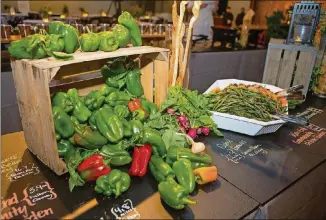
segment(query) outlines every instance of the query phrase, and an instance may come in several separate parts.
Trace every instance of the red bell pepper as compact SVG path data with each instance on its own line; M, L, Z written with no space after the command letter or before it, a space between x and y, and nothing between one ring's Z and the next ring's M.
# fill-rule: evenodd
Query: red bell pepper
M129 101L128 103L128 107L130 111L131 112L132 112L138 109L142 109L141 101L140 99L136 99L132 101Z
M152 149L151 145L147 144L142 145L144 146L134 148L132 164L130 169L129 170L129 174L132 176L137 176L142 177L146 174L147 170L147 167L152 153Z
M98 154L95 154L91 156L83 161L77 168L77 170L82 179L86 181L94 181L99 177L107 174L112 170L105 164L104 163L104 158L102 155Z

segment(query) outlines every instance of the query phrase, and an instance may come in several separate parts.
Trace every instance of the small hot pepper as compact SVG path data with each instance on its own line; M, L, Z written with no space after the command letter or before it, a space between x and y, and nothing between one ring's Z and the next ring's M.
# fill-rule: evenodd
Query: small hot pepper
M193 172L195 176L196 180L197 183L201 185L204 184L215 181L217 178L218 171L217 170L216 166L213 166L209 167L203 167L195 169Z
M108 196L115 195L115 197L118 197L122 193L128 190L131 181L130 176L126 173L116 169L113 169L109 174L102 176L96 180L95 192L104 194L104 195Z
M188 193L192 193L194 191L195 187L195 176L192 169L190 160L183 158L181 158L179 159L173 163L173 169L176 175L177 180L179 184L185 188L188 192Z
M189 199L188 196L188 191L182 186L178 184L172 179L167 179L169 180L159 183L158 187L158 191L159 191L161 197L166 204L175 209L182 209L187 205L191 205L196 204L196 202Z
M82 179L86 181L93 181L97 179L101 176L106 175L111 171L110 167L104 164L104 158L102 155L98 154L94 154L86 159L81 163L79 165L77 168L77 170Z
M141 177L145 175L147 171L147 167L151 156L152 150L151 145L147 144L144 145L140 147L136 147L134 148L132 164L130 169L129 170L129 174L132 176L137 176Z

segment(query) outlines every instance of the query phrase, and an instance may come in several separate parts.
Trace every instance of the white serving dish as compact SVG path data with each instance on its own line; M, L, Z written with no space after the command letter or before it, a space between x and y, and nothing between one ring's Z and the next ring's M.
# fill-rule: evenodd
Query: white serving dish
M221 129L232 131L252 136L256 136L258 135L276 132L285 122L282 120L276 120L268 122L264 122L256 120L238 116L212 111L213 115L211 116L213 120L218 126ZM259 85L264 87L275 93L283 90L283 89L270 85L260 83L241 80L233 79L226 79L222 80L217 80L206 90L204 94L207 94L214 89L218 88L223 89L232 84L236 84L255 85Z

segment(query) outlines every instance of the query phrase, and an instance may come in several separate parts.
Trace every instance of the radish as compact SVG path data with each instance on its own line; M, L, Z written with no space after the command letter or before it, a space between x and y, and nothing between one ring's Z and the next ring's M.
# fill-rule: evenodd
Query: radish
M195 139L197 135L196 129L194 128L190 128L187 134L189 136L193 139Z
M202 132L204 135L208 135L210 132L210 128L206 127L204 127L202 128Z
M199 127L197 130L197 134L201 134L202 132L202 127Z
M183 126L179 126L179 129L186 133L186 128Z
M171 108L167 108L167 113L171 115L174 115L175 114L175 110Z
M185 124L188 122L189 124L187 117L183 115L181 116L180 116L177 118L180 123L184 125Z

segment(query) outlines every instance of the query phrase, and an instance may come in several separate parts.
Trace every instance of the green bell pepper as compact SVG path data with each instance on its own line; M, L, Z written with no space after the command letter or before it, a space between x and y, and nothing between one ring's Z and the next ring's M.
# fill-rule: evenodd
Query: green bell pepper
M73 101L70 96L69 96L64 92L58 92L54 94L51 100L52 106L56 106L61 108L65 110L64 111L68 113L72 111L73 111L74 107Z
M24 38L24 39L16 41L11 42L10 46L8 47L8 51L10 55L18 59L32 59L32 54L29 52L27 52L28 43L29 39L28 38Z
M144 127L141 121L139 120L131 120L130 122L132 129L133 134L142 134L144 129Z
M99 50L102 51L109 52L117 50L119 46L119 41L118 41L112 31L106 31L104 32L99 33Z
M62 108L55 106L52 108L53 116L55 131L59 134L60 134L62 138L67 138L71 137L74 133L74 128L73 123L68 115Z
M177 180L179 184L185 188L188 192L188 193L192 193L194 191L196 182L195 180L195 176L192 169L190 160L183 158L181 158L174 162L172 167L176 175Z
M183 158L188 159L192 162L202 163L207 164L211 164L212 162L212 158L207 154L200 154L202 155L192 153L191 150L192 149L182 147L170 146L168 150L166 158L166 162L170 165L171 165L180 158Z
M114 107L114 113L120 117L123 118L127 118L130 114L128 107L123 105L118 105Z
M28 46L26 49L27 52L31 53L33 59L39 59L43 58L47 56L46 47L46 42L48 41L48 37L47 35L39 34L35 34L27 37L26 38L26 39L30 39L28 42Z
M109 87L108 85L104 84L99 90L100 94L103 96L107 96L111 93L115 91L119 91L115 88Z
M64 43L63 36L55 34L51 34L47 37L49 37L49 42L48 40L47 48L52 52L59 52L63 51L64 47L65 47Z
M174 179L173 178L175 177L175 173L171 167L167 163L166 164L162 158L156 155L152 155L149 162L149 167L152 175L153 175L157 182L160 182L165 181L170 178Z
M144 128L142 142L145 144L151 144L152 146L153 154L158 155L162 157L166 155L166 153L167 153L165 144L162 138L160 133L156 130L149 128Z
M144 94L144 90L142 84L141 85L140 70L138 69L134 69L130 71L129 71L127 75L126 76L126 87L129 93L137 97L139 97L143 95Z
M118 41L119 43L119 47L122 48L126 47L130 41L131 39L131 37L128 29L125 27L121 25L117 24L112 29L112 31L115 37Z
M86 122L91 115L91 111L82 103L78 95L78 93L77 89L73 88L74 89L70 89L67 91L67 95L73 100L74 104L74 109L72 113L73 117L74 116L82 123Z
M78 117L72 116L70 116L71 121L72 121L74 126L81 124L80 123L77 118Z
M111 106L123 105L127 106L127 105L131 98L130 97L127 93L119 91L115 92L113 92L108 95L105 99L105 103L109 104Z
M97 131L90 130L92 129L86 125L82 125L78 124L80 125L75 125L75 131L76 133L74 135L74 142L78 145L90 150L99 149L101 148L108 142L106 138L103 136Z
M153 115L155 115L158 111L157 106L153 103L145 99L141 99L141 102L142 106L146 112L148 112L150 116Z
M196 204L196 202L189 199L188 196L188 191L182 186L176 183L173 179L169 179L169 180L159 183L158 188L159 193L164 202L171 207L178 210L184 208L186 204L187 205L191 205Z
M110 77L122 74L128 71L127 70L126 64L127 62L127 57L118 57L116 58L110 59L101 69L102 77L103 75L104 79L110 78Z
M116 169L113 169L109 174L99 177L96 181L95 192L105 194L103 195L110 196L115 195L115 198L116 197L120 196L123 192L127 191L130 186L130 182L131 182L130 176L126 173Z
M85 96L84 100L84 104L86 105L89 110L93 111L98 109L103 105L105 98L105 96L101 95L101 92L97 90L93 90Z
M67 24L62 24L64 25L59 25L58 29L59 33L58 34L63 36L64 43L65 47L64 48L64 52L70 54L75 52L80 46L78 37L78 33L77 29L72 26ZM55 32L54 34L56 34Z
M123 131L124 137L131 137L133 134L133 130L131 125L125 118L121 118L121 119L123 126Z
M106 160L108 160L110 164L110 165L117 166L122 166L128 164L132 161L132 158L129 153L125 150L121 149L122 146L118 144L116 145L106 145L101 149L100 154L104 156Z
M60 34L60 27L66 24L62 23L64 22L58 21L54 21L50 23L49 28L49 34Z
M113 112L108 109L104 107L102 107L96 112L95 117L96 126L97 128L103 136L107 138L110 142L115 143L119 142L123 137L123 125L119 117L113 113Z
M120 24L124 26L129 30L131 37L132 44L135 46L142 46L142 38L140 30L136 20L133 18L129 12L123 12L118 18L119 25Z
M63 138L61 141L57 143L57 146L59 157L64 157L68 156L68 154L72 152L73 147L71 143L67 140L63 140Z
M84 34L80 37L81 50L85 52L91 52L95 51L99 48L100 42L100 40L98 34L90 32L89 28L87 26L86 28L88 33Z
M96 109L95 111L93 111L88 121L89 124L92 130L97 130L96 122L95 117L95 115L97 111Z
M147 116L146 114L148 114L142 109L136 109L138 110L134 110L132 113L132 118L137 120L141 120L139 121L144 122L146 120Z

